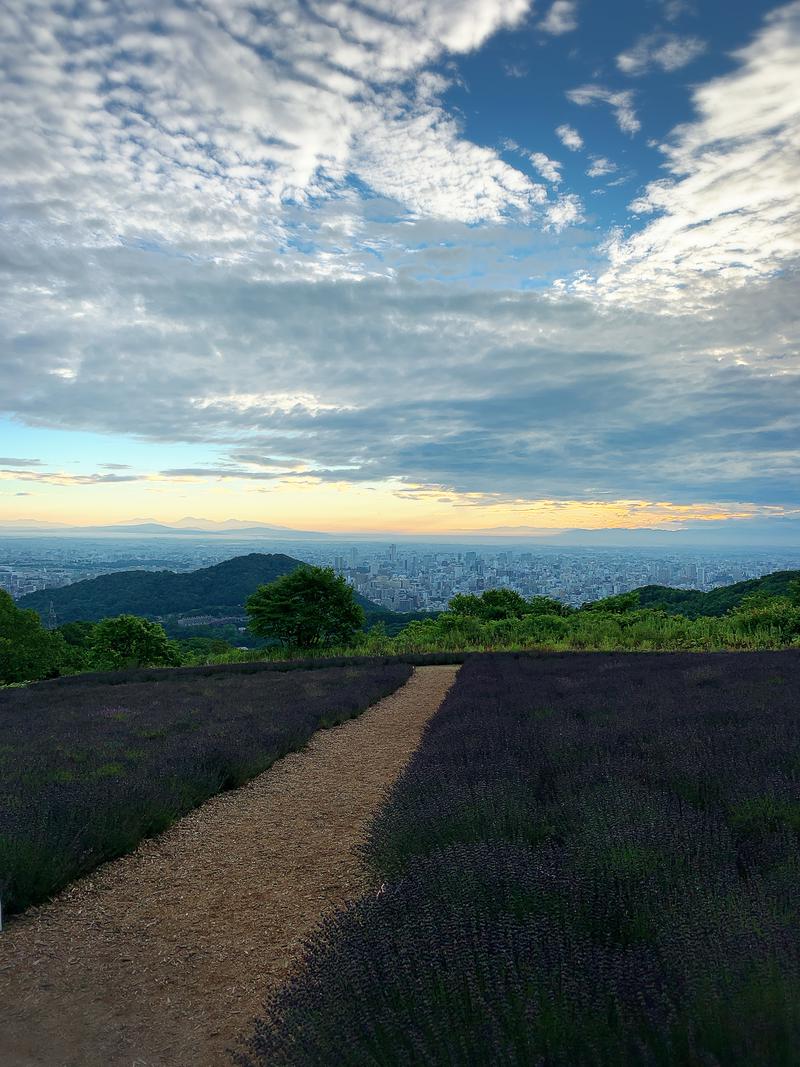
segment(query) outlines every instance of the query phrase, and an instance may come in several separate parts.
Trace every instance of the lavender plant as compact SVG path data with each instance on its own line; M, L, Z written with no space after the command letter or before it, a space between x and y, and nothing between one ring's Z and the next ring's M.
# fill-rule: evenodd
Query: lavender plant
M332 919L310 943L303 969L269 1004L238 1063L245 1065L529 1065L796 1065L800 1036L800 654L476 656L470 659L371 831L364 851L377 884L375 894Z
M104 861L132 849L142 837L156 833L218 791L240 785L286 753L302 747L315 730L351 718L407 680L412 668L402 664L379 664L290 672L191 674L161 673L159 681L34 687L0 692L0 894L7 914L46 899L70 881Z

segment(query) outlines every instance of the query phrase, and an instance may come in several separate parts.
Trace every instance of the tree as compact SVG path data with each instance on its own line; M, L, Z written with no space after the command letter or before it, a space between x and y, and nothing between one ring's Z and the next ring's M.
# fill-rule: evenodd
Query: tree
M112 670L150 666L175 666L180 664L181 660L177 646L169 640L164 628L159 624L134 615L121 615L114 618L105 619L94 627L91 643L91 656L94 667L103 670Z
M531 597L528 603L527 614L535 616L544 615L550 615L564 617L572 613L572 609L556 599L541 595Z
M250 630L258 636L275 639L285 645L305 649L349 641L364 623L364 612L356 600L352 588L330 568L304 566L267 585L262 585L248 597L245 606L250 618Z
M481 598L473 594L458 594L451 598L448 604L448 612L460 616L482 618Z
M583 604L581 610L591 612L613 614L625 614L637 610L640 605L639 590L634 590L625 593L607 597L596 601Z
M60 636L64 642L64 655L62 663L62 672L72 674L92 669L91 647L95 624L88 621L67 622L57 627L54 633Z
M506 588L486 590L480 597L473 594L458 594L449 601L448 610L455 615L475 617L488 621L494 621L512 618L520 618L529 611L528 603L518 592Z
M0 684L37 680L58 674L65 651L63 639L58 635L45 630L36 611L19 609L6 591L0 589Z

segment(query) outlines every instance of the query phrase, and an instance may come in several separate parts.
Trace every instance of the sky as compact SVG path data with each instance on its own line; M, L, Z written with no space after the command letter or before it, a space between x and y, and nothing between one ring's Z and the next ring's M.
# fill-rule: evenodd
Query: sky
M0 519L80 523L234 517L307 530L416 533L631 528L734 530L800 525L800 361L798 351L800 224L800 2L695 0L94 0L19 0L0 11Z

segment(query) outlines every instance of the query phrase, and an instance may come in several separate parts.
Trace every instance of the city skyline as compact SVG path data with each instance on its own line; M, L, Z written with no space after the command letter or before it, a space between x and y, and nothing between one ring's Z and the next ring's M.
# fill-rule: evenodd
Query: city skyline
M35 591L53 589L118 571L165 570L187 572L253 553L277 552L316 566L331 566L371 603L401 613L444 610L453 596L463 593L479 594L488 589L509 588L525 596L548 596L574 606L651 584L675 588L708 590L777 571L797 569L800 565L800 548L742 552L698 548L679 550L661 547L599 547L515 545L482 545L405 542L246 541L212 542L191 537L170 541L159 538L62 538L50 537L9 538L0 544L0 586L17 599ZM180 626L192 626L189 613ZM235 621L225 616L215 626ZM246 617L234 620L244 627Z
M371 0L365 2L238 0L65 6L50 0L25 0L2 16L0 39L0 227L0 525L24 521L84 525L231 518L329 534L544 538L568 531L656 531L738 545L800 542L800 380L796 297L800 235L800 1L729 6L720 0L546 0Z

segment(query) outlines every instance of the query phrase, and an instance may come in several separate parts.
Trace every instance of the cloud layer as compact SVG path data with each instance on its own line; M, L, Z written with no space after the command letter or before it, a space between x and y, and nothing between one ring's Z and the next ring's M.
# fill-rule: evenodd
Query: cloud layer
M266 238L275 237L274 205L353 195L353 181L396 200L410 211L471 222L499 219L512 212L528 216L548 198L544 190L489 149L470 143L437 102L448 82L431 68L446 56L474 51L499 29L516 25L529 10L529 0L374 0L367 8L329 0L253 4L242 0L210 0L201 6L151 1L70 7L46 0L26 0L0 15L0 60L6 179L28 211L40 211L53 225L82 224L86 240L106 240L120 234L178 243L191 252L214 245L221 256L252 240L255 221Z
M0 15L5 178L0 255L0 407L30 424L196 444L199 457L149 473L167 481L240 479L254 484L402 483L415 493L451 493L475 506L536 500L723 501L761 506L800 503L796 269L800 245L800 83L800 2L783 6L733 59L731 72L693 89L694 118L665 139L663 179L648 184L632 203L633 225L603 234L570 184L570 170L599 179L617 166L597 149L596 133L558 124L564 164L532 144L508 163L497 149L468 138L463 120L445 107L451 58L479 49L496 31L520 25L532 8L527 0L379 0L353 5L328 0L86 5L80 10L32 0ZM546 131L579 108L594 108L619 144L638 152L645 94L590 81L562 96ZM144 472L110 464L95 474L72 474L32 459L5 459L0 462L3 479L59 485L114 485L139 480ZM627 75L680 66L675 35L641 39L626 53ZM567 34L576 7L562 1L536 11L531 33Z
M800 33L800 3L796 2L775 10L753 42L735 54L739 64L733 72L696 88L692 93L698 119L677 128L662 148L668 177L650 184L631 206L636 213L658 217L628 238L620 236L609 243L611 269L600 278L601 291L610 299L672 301L698 306L713 300L720 291L746 283L762 282L779 272L793 270L800 255Z

